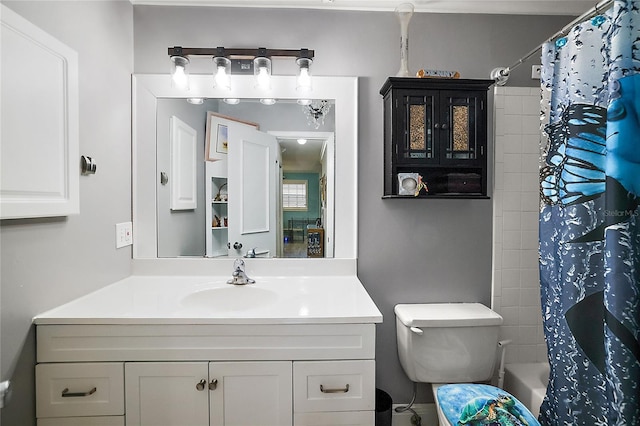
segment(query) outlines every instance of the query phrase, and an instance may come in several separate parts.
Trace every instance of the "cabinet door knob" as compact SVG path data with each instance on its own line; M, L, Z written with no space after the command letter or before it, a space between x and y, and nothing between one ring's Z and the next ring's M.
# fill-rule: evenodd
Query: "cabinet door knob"
M235 242L233 246L234 249L238 250L242 248L242 243L238 242Z
M196 385L196 389L199 391L205 390L204 389L205 387L207 382L205 381L207 380L203 379Z
M442 124L441 128L444 130L448 129L448 125L445 123L443 124Z
M218 381L217 379L213 379L209 384L208 386L211 391L215 390L217 389Z
M434 126L435 129L439 129L440 128L440 124L439 123L435 123Z

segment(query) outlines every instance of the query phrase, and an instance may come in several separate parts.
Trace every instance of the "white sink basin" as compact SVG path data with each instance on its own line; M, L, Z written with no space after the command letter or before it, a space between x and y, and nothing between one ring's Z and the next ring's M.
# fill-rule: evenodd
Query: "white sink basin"
M191 293L180 300L181 305L186 308L194 308L200 310L205 309L218 312L223 311L233 311L233 312L250 310L267 306L274 304L278 298L277 293L268 289L261 288L251 284L246 285L229 285L225 287L211 288Z

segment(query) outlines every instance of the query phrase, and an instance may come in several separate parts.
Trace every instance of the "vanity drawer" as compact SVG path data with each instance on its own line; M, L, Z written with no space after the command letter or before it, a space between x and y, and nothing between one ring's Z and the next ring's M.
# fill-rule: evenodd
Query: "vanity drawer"
M326 361L294 362L293 370L294 384L294 412L365 411L375 410L375 360L354 360L352 361Z
M49 418L41 418L37 420L37 426L125 426L125 416L98 416L96 417L71 417Z
M37 418L54 417L97 416L115 416L124 414L124 370L123 363L52 363L36 365L36 414Z
M355 411L353 412L326 412L304 413L294 413L294 426L372 426L375 422L375 411Z

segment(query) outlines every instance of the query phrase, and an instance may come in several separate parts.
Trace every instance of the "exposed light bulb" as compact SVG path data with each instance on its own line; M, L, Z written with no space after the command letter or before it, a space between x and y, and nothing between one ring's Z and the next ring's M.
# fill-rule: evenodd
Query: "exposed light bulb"
M216 86L222 88L229 90L230 90L230 79L226 72L225 66L221 66L217 68L217 72L215 78L216 82Z
M230 91L231 89L231 81L230 76L231 72L230 65L231 61L225 57L220 56L218 57L214 57L213 60L215 66L214 79L214 88L218 88L223 90Z
M298 77L298 84L297 86L298 90L303 91L310 91L311 87L311 79L308 68L303 68L300 70L300 74Z
M261 56L254 58L254 72L255 82L256 88L263 90L269 90L271 87L271 60L267 57Z
M175 86L179 88L184 88L188 87L188 75L186 72L185 67L180 65L176 65L172 78Z
M311 78L310 67L312 60L308 58L297 58L296 62L298 66L297 77L297 81L296 88L299 92L304 93L309 93L312 88L312 83Z
M299 138L298 140L297 138L297 143L301 145L303 145L307 143L307 139L303 138Z
M260 88L266 90L270 88L270 77L268 73L268 71L266 67L260 67L259 70L257 77L257 83Z

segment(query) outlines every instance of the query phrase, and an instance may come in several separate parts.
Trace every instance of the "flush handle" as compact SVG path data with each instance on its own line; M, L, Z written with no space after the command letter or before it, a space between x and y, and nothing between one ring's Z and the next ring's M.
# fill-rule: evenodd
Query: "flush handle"
M349 384L345 384L347 385L343 388L336 388L328 389L324 388L322 384L320 386L320 391L323 393L347 393L349 390Z
M410 327L410 330L418 335L423 335L423 330L417 327Z

